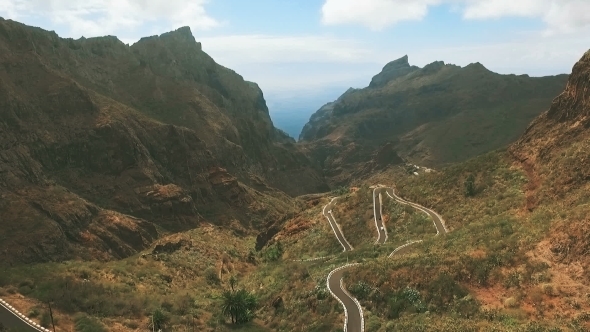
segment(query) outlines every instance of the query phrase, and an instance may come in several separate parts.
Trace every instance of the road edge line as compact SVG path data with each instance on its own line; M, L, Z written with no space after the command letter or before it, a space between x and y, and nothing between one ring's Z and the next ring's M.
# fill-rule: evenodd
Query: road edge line
M49 332L49 330L45 328L31 320L23 314L13 307L7 302L1 298L0 299L0 306L1 306L11 313L16 317L32 328L42 332Z
M331 295L341 304L344 309L345 317L344 328L344 332L347 332L348 314L346 307L341 299L336 296L330 288L330 284L329 282L330 278L333 274L333 273L345 268L361 264L359 263L352 263L336 268L329 273L326 279L326 286ZM361 312L361 318L362 316L362 310ZM363 324L363 328L364 330L364 326Z

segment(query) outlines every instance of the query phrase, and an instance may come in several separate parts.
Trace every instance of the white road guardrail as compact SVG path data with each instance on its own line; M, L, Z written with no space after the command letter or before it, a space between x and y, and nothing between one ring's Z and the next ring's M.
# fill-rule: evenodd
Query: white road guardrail
M26 316L9 304L4 300L0 298L0 305L11 312L22 321L31 327L39 331L44 332L49 332L51 331L43 327Z
M341 299L336 296L332 291L329 286L329 281L333 273L346 268L353 266L360 265L360 263L350 263L332 270L329 274L326 280L326 286L328 290L335 299L337 299L344 309L345 318L344 327L344 332L347 332L348 316L348 312L344 304ZM364 332L364 317L362 309L357 299L349 294L342 286L342 278L340 281L340 287L356 304L359 310L361 318L361 332Z

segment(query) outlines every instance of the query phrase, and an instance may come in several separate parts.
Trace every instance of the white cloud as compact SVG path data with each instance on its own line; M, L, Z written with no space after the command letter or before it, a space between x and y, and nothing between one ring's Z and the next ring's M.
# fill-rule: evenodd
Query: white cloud
M303 94L311 90L319 91L333 87L363 87L368 85L372 76L377 74L386 63L407 54L412 65L423 66L437 60L463 66L479 61L490 70L504 74L528 74L532 76L552 75L562 73L569 73L573 65L587 49L590 45L579 42L590 35L590 27L568 35L554 35L546 36L536 33L521 35L516 38L502 42L432 47L427 44L401 49L396 46L385 43L372 44L345 39L311 36L279 36L245 35L199 39L203 42L203 49L219 63L235 70L246 79L257 82L264 91L281 96L298 93Z
M357 62L371 55L370 50L356 40L314 35L302 36L266 35L230 35L224 36L199 38L204 50L221 63L243 64L256 63L290 63L313 62L337 62L344 63Z
M572 67L587 50L590 45L579 41L590 34L590 29L588 28L566 35L553 35L549 36L539 35L531 35L524 38L495 43L465 45L452 47L422 48L408 51L410 58L410 63L420 66L439 60L458 65L464 66L470 63L479 62L491 70L503 74L527 74L534 76L553 75L563 73L569 73Z
M547 24L547 33L571 33L590 26L590 1L586 0L366 0L362 1L350 0L325 0L322 10L322 22L327 25L348 24L360 24L374 30L379 30L402 21L421 20L427 15L429 7L442 4L449 4L462 11L464 19L487 19L511 16L540 18Z
M221 23L209 16L204 8L208 0L87 0L83 1L61 0L0 0L0 15L13 19L26 22L34 21L36 19L45 19L54 24L65 27L65 35L76 38L82 36L88 37L106 35L116 35L126 38L136 38L135 32L146 29L147 24L151 24L161 31L154 31L154 33L168 31L185 25L197 30L213 28Z
M322 8L322 23L329 25L333 25L347 23L356 23L364 25L374 30L380 30L388 26L404 20L419 20L426 16L429 6L438 4L441 0L365 0L361 1L355 0L326 0Z

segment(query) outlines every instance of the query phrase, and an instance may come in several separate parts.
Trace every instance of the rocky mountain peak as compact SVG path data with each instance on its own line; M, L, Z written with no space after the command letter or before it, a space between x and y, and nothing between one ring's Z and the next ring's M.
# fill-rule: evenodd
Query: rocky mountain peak
M409 67L409 59L408 55L404 55L404 56L392 61L385 65L383 69L384 71L389 70L393 68L398 68Z
M589 49L574 66L564 92L557 97L553 102L550 109L547 114L548 118L558 121L565 121L585 117L590 115L590 51Z
M380 87L385 85L389 82L395 79L406 75L413 71L419 68L415 66L410 66L407 55L400 58L390 62L385 65L380 73L373 77L369 86L369 87L373 88Z
M471 63L464 67L464 69L468 70L479 71L488 71L488 70L484 65L479 62L474 62L476 63Z
M196 41L193 35L191 30L189 26L185 26L177 29L173 31L167 32L160 35L156 35L148 37L141 38L136 44L144 43L150 41L158 40L166 42L166 43L182 45L182 44L189 45L197 45L198 50L201 51L202 50L201 43Z
M171 38L184 41L192 42L196 42L196 41L189 26L184 26L172 31L160 35L160 38Z

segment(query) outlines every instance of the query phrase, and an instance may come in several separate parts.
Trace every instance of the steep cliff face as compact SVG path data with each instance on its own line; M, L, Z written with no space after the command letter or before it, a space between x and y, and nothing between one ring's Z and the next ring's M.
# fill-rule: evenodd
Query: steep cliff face
M146 37L131 47L112 37L73 40L59 38L55 33L0 19L0 216L0 258L4 261L56 260L75 257L100 258L124 257L150 244L158 235L156 224L164 231L175 231L195 227L204 222L231 226L242 232L257 232L282 219L294 207L289 196L328 189L321 175L305 155L297 150L292 141L273 127L260 89L234 72L217 64L204 52L186 27L160 36Z
M554 217L552 221L553 226L547 237L546 246L551 252L551 261L579 267L577 278L586 284L590 281L590 217L588 206L590 187L590 49L582 57L574 66L565 90L553 101L550 108L534 120L520 139L510 146L509 151L519 164L523 165L528 174L529 182L526 189L527 199L527 208L531 211L547 206L558 205L564 212L560 217Z
M580 189L587 185L590 180L590 57L589 50L573 68L565 89L558 97L554 99L549 109L534 120L526 130L523 136L511 146L509 151L529 168L530 172L536 174L547 190L547 195L562 197L570 191Z
M551 103L551 98L562 90L567 79L567 75L533 78L527 76L501 75L491 72L479 63L461 67L437 61L420 68L409 65L407 55L386 65L380 73L374 77L367 88L348 91L335 102L327 104L311 117L300 135L302 146L323 165L327 177L335 184L346 182L360 174L366 165L384 144L390 144L401 158L426 166L437 166L445 163L462 161L482 153L505 146L518 138L529 122Z

